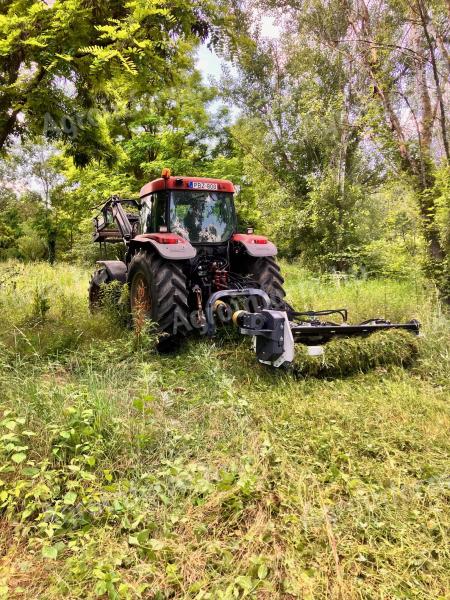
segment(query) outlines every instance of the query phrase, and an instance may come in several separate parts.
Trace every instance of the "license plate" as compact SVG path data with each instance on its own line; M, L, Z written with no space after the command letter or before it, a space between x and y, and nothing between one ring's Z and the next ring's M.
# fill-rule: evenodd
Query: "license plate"
M216 183L200 182L189 182L189 188L193 189L206 190L218 190L218 184Z

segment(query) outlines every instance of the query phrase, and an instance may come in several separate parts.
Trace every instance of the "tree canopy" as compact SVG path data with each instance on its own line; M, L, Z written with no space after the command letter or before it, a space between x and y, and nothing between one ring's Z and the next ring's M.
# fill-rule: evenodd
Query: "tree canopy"
M447 297L450 289L449 193L450 9L447 0L386 0L376 3L366 0L256 0L200 0L107 2L82 0L33 1L4 0L0 17L0 144L4 185L1 195L1 253L24 255L20 248L23 231L32 229L46 242L40 251L45 254L54 235L59 257L79 256L80 244L88 248L90 210L112 193L135 196L143 183L159 175L162 167L171 167L174 173L230 178L241 188L236 200L241 223L254 226L273 237L283 255L300 259L315 269L348 272L408 273L419 263ZM208 43L221 58L225 69L222 81L207 84L195 64L195 52L201 43ZM35 172L29 189L23 190L24 165L28 164L54 175L56 183L46 189ZM22 210L24 195L43 210L45 219ZM272 36L264 35L260 19L269 13L277 25Z
M189 62L193 41L205 38L208 32L208 5L186 1L149 0L117 1L63 0L47 1L3 0L1 4L0 27L0 150L10 142L14 135L26 133L40 134L44 131L65 140L72 152L78 165L85 165L92 157L114 160L115 154L102 114L92 109L111 110L123 98L138 97L142 94L157 92L173 82L179 70Z

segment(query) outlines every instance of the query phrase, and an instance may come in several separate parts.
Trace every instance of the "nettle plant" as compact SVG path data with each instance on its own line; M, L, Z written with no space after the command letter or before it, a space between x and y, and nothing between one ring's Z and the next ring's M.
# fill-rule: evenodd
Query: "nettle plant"
M28 439L36 434L23 428L26 422L25 418L15 416L12 411L6 410L3 414L3 418L0 422L2 434L0 438L0 452L4 463L0 468L0 472L7 473L13 471L15 465L19 465L27 459L27 453L29 449L28 443Z
M54 434L52 446L52 455L61 464L67 464L76 465L80 467L93 467L97 464L97 456L103 453L104 441L102 434L95 426L95 415L93 409L85 409L80 411L73 407L69 407L66 411L69 418L68 423L63 427L53 425L51 428Z
M65 426L51 425L49 431L53 434L49 455L39 458L29 441L36 433L26 428L26 419L6 410L0 423L0 454L2 464L0 468L0 511L8 517L12 518L29 538L32 546L40 546L44 557L56 558L60 550L77 544L77 538L97 520L98 508L102 498L102 486L110 484L113 478L109 470L96 470L99 459L103 456L108 443L105 432L96 428L94 411L90 409L80 410L70 407L67 411L69 419ZM106 512L115 512L110 506ZM105 510L100 517L105 519Z

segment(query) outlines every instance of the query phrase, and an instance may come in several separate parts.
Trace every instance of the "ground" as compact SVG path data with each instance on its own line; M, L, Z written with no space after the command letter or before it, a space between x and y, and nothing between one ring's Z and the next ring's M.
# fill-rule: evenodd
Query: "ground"
M345 376L322 378L276 373L257 364L248 340L239 341L234 334L223 333L214 343L201 339L191 340L177 356L157 356L151 331L138 336L121 325L124 318L112 296L104 315L90 316L86 304L89 270L77 266L9 263L0 266L0 387L0 508L0 598L195 598L200 599L449 598L449 411L450 327L432 290L418 277L413 281L369 281L316 278L294 265L283 264L289 297L299 308L348 307L355 320L385 314L393 319L420 318L424 327L417 357L367 370L360 359L352 374L348 368L354 347L343 340L333 346L329 355L347 357Z

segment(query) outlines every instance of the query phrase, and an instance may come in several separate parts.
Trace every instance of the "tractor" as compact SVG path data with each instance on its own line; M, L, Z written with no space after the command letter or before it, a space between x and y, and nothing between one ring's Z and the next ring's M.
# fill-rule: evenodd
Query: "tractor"
M161 334L159 349L163 351L177 348L181 339L194 330L211 335L215 335L218 318L223 323L233 322L243 335L252 335L258 360L277 367L290 364L293 360L295 343L304 343L317 353L325 343L334 337L365 335L381 329L402 328L418 334L419 324L415 321L397 325L381 319L370 319L359 325L348 325L346 309L297 312L285 300L284 281L276 260L277 248L270 240L248 228L244 234L238 232L234 199L235 187L229 180L197 177L172 176L169 169L163 169L161 177L147 184L141 189L139 200L111 197L102 207L99 215L94 218L94 241L103 245L121 242L124 246L123 260L100 260L89 285L89 299L91 311L101 307L102 287L116 280L129 288L130 310L133 319L144 317L158 324ZM337 313L343 322L326 321L322 318Z

